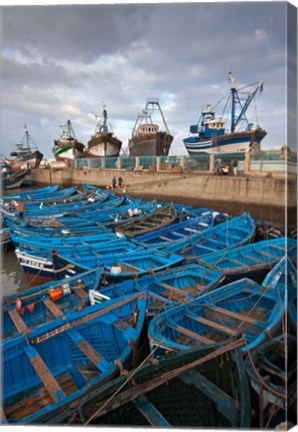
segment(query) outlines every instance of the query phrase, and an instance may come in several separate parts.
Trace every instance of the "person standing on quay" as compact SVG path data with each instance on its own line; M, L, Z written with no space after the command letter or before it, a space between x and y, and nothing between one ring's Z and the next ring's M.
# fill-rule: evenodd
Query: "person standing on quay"
M111 183L112 184L112 188L115 189L116 187L117 181L115 176L113 176Z
M237 176L237 172L238 162L236 159L232 159L231 161L231 165L233 168L234 177L235 176Z
M121 188L122 188L123 184L123 178L120 176L119 175L118 182L118 187Z

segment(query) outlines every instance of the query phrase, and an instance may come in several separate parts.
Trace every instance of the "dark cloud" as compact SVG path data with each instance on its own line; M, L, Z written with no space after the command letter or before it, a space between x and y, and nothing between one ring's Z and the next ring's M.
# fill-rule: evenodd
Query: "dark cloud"
M87 142L95 127L95 114L101 111L103 101L107 104L111 120L117 134L126 143L134 124L137 113L143 109L147 97L159 97L170 129L175 136L171 152L185 152L181 139L187 135L189 125L197 120L206 103L216 104L229 90L228 73L232 69L237 83L242 85L261 80L265 80L265 91L258 103L260 124L269 132L263 146L279 148L285 142L286 36L286 2L240 2L236 3L200 3L75 5L57 6L18 6L2 8L2 145L4 152L8 154L14 144L22 135L22 124L27 122L36 141L47 156L51 157L52 140L60 134L59 126L70 116L79 139Z

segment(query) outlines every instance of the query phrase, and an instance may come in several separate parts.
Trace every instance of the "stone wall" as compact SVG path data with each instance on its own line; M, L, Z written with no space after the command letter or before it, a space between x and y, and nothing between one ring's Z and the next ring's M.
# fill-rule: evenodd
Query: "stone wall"
M273 175L261 176L216 176L211 174L189 173L157 172L150 173L146 171L138 173L119 170L94 170L88 169L68 170L41 169L32 171L31 179L38 183L49 184L60 183L64 186L72 184L81 184L85 182L100 186L110 186L112 177L121 175L124 180L124 188L116 193L123 193L124 189L130 195L150 200L155 198L162 201L170 201L192 205L196 207L210 207L220 211L225 211L231 214L238 214L244 211L249 211L253 217L261 219L268 219L274 222L284 224L285 218L285 206L288 211L289 223L295 223L296 219L297 183L295 176Z

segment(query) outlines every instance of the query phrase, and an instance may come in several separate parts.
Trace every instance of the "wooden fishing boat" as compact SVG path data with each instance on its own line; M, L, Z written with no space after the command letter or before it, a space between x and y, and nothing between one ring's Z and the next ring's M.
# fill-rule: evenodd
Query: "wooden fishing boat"
M161 271L153 275L149 275L136 279L130 279L121 283L102 287L100 290L90 290L90 297L91 301L100 303L121 297L125 295L136 293L142 291L146 291L147 295L147 316L153 316L164 310L182 303L188 302L217 287L224 280L224 274L216 270L211 270L196 264L186 266L181 266L168 270Z
M120 226L115 227L115 231L129 237L136 237L143 234L159 229L159 228L171 225L176 219L177 213L173 205L169 203L169 205L159 208L158 208L153 212L138 218L130 220L121 224Z
M18 218L18 219L13 221L11 220L7 221L7 225L10 227L13 232L22 235L30 235L38 238L39 235L43 236L56 237L58 236L63 237L85 235L93 235L106 233L110 233L113 231L109 228L102 224L98 224L84 223L82 225L68 226L64 226L57 221L53 220L48 224L29 221L28 220L24 221Z
M100 254L91 252L83 256L72 257L61 254L53 256L55 264L56 271L63 271L62 269L69 265L76 267L82 268L86 271L104 265L103 278L107 283L117 283L127 279L136 278L140 277L149 273L155 273L168 268L175 266L183 261L183 258L174 254L164 254L163 252L155 250L145 250L137 249L135 250L129 250L124 253L109 253L107 249L105 253Z
M91 235L69 236L66 237L62 236L49 236L40 234L36 234L31 235L12 233L12 239L16 246L19 245L23 246L27 245L29 249L34 250L42 249L46 248L50 251L55 248L61 246L69 246L73 245L75 247L81 245L86 245L92 248L92 246L103 242L107 243L110 241L114 241L120 238L113 232L110 229L109 231ZM24 233L28 233L28 230L20 229Z
M173 137L170 133L159 103L159 98L149 98L146 102L145 108L142 112L138 114L131 136L128 143L129 151L131 156L167 156L169 152ZM152 115L159 113L159 123L153 123ZM161 127L164 130L160 130Z
M72 312L82 310L82 308L90 305L88 291L99 286L102 269L98 268L87 272L78 274L55 282L51 282L20 292L9 295L2 298L2 337L5 338L15 336L21 331L31 332L34 327L53 320L58 316L62 318Z
M119 208L120 211L115 214L114 213L106 215L106 217L100 218L101 222L107 226L113 228L114 230L118 227L129 221L134 221L145 216L150 213L154 212L157 208L157 204L156 199L152 201L146 202L141 201L139 205L135 205L132 209L130 205ZM127 207L124 210L123 207Z
M87 183L83 183L82 186L83 190L87 191L88 192L101 191L99 190L104 191L105 189L106 188L101 188L97 186Z
M254 233L254 223L249 213L243 213L245 214L230 219L200 233L173 243L163 249L164 251L182 255L187 262L196 262L201 257L222 249L225 250L249 243Z
M14 200L26 198L27 199L31 197L36 197L36 196L45 194L52 193L59 190L62 184L58 183L52 186L47 186L43 188L36 189L28 191L20 192L16 194L7 196L2 196L3 201L4 200L9 200L14 199Z
M284 237L270 240L262 241L255 243L238 247L230 250L223 250L199 258L198 262L206 266L220 270L226 275L227 280L234 280L240 277L248 277L258 281L262 280L270 269L281 259L286 255L294 261L296 262L297 252L297 242L293 239Z
M79 158L83 156L84 144L78 141L77 139L70 120L68 119L66 124L61 126L62 132L60 138L54 141L54 146L52 151L57 161L73 160Z
M245 345L242 349L243 353L254 348L264 342L269 334L272 338L280 326L287 306L285 295L284 281L285 277L284 269L278 274L272 274L270 278L266 279L261 288L257 283L245 278L229 284L210 292L187 304L170 309L156 316L150 323L148 331L151 349L160 346L156 355L163 356L167 350L175 352L182 350L190 349L195 346L211 344L216 341L229 341L230 338L242 335L245 340Z
M78 214L82 212L95 210L103 208L108 205L111 205L106 203L110 201L119 200L116 198L109 200L109 192L105 195L92 200L86 199L82 199L64 203L58 203L54 202L48 203L44 203L43 201L38 205L34 204L24 205L24 216L32 218L33 217L43 218L46 217L52 217L58 214L70 214L74 213Z
M51 255L52 248L46 244L36 243L34 246L31 241L30 246L26 245L23 240L23 243L17 246L15 252L19 262L24 272L26 279L32 284L38 285L46 282L59 279L89 270L91 269L68 262L62 268L56 269L54 265ZM88 245L89 243L73 245L56 245L55 247L58 252L67 256L71 256L84 258L88 260L88 256L92 253L100 255L110 253L124 253L137 247L127 242L124 237L108 242L102 241L98 244Z
M137 345L144 323L146 303L144 296L138 295L125 297L117 301L102 305L89 306L80 312L73 312L63 319L59 317L48 323L35 327L30 333L23 327L19 335L13 338L7 338L2 344L3 377L2 384L3 412L8 424L29 424L42 423L47 416L51 417L60 412L66 413L71 406L85 395L115 377L122 367L128 368L132 366L133 347Z
M294 336L284 333L266 342L256 349L249 353L245 360L245 366L253 392L253 401L257 411L259 421L256 426L262 429L267 428L269 423L269 427L273 427L278 424L273 424L275 417L267 413L278 413L279 418L278 423L280 423L280 416L284 415L284 421L288 420L290 407L296 408L297 398L297 364L296 360L297 346L297 340Z
M249 388L242 357L238 342L227 345L220 343L194 349L164 359L157 363L149 362L130 372L128 376L120 376L104 386L82 398L79 404L73 408L71 413L63 413L48 419L48 424L83 424L113 426L151 426L155 428L215 428L248 428L250 424L250 407Z
M101 116L95 116L100 118L96 126L94 133L91 137L87 144L87 148L85 151L87 157L93 157L97 158L102 157L118 157L121 149L122 143L115 135L109 122L106 108L104 105Z
M43 158L43 154L39 151L38 147L32 138L26 125L24 125L25 133L21 141L16 144L16 150L10 153L10 156L15 157L15 159L11 160L12 167L15 169L35 169L39 167L40 163Z
M25 178L29 173L29 169L19 169L19 170L11 172L12 173L4 173L6 174L1 173L2 181L2 185L4 189L8 189L17 188L21 186Z
M145 247L156 247L160 249L169 245L176 241L187 238L194 235L194 234L198 234L214 225L213 211L210 210L203 213L199 216L195 218L189 219L182 222L178 222L174 223L169 226L158 229L154 231L137 237L134 242Z

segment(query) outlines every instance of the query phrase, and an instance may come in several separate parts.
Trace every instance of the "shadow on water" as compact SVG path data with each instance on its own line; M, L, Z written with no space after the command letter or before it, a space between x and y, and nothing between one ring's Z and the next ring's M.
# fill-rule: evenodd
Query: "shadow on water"
M7 295L13 293L17 291L23 291L28 288L28 283L26 279L22 269L18 261L14 251L7 251L2 254L1 271L1 289L2 295Z
M14 250L4 251L4 249L1 253L1 295L8 295L18 291L23 291L29 287L22 269L15 254ZM9 196L18 194L19 192L30 191L38 188L38 186L29 187L17 188L9 190L5 190L5 196Z

